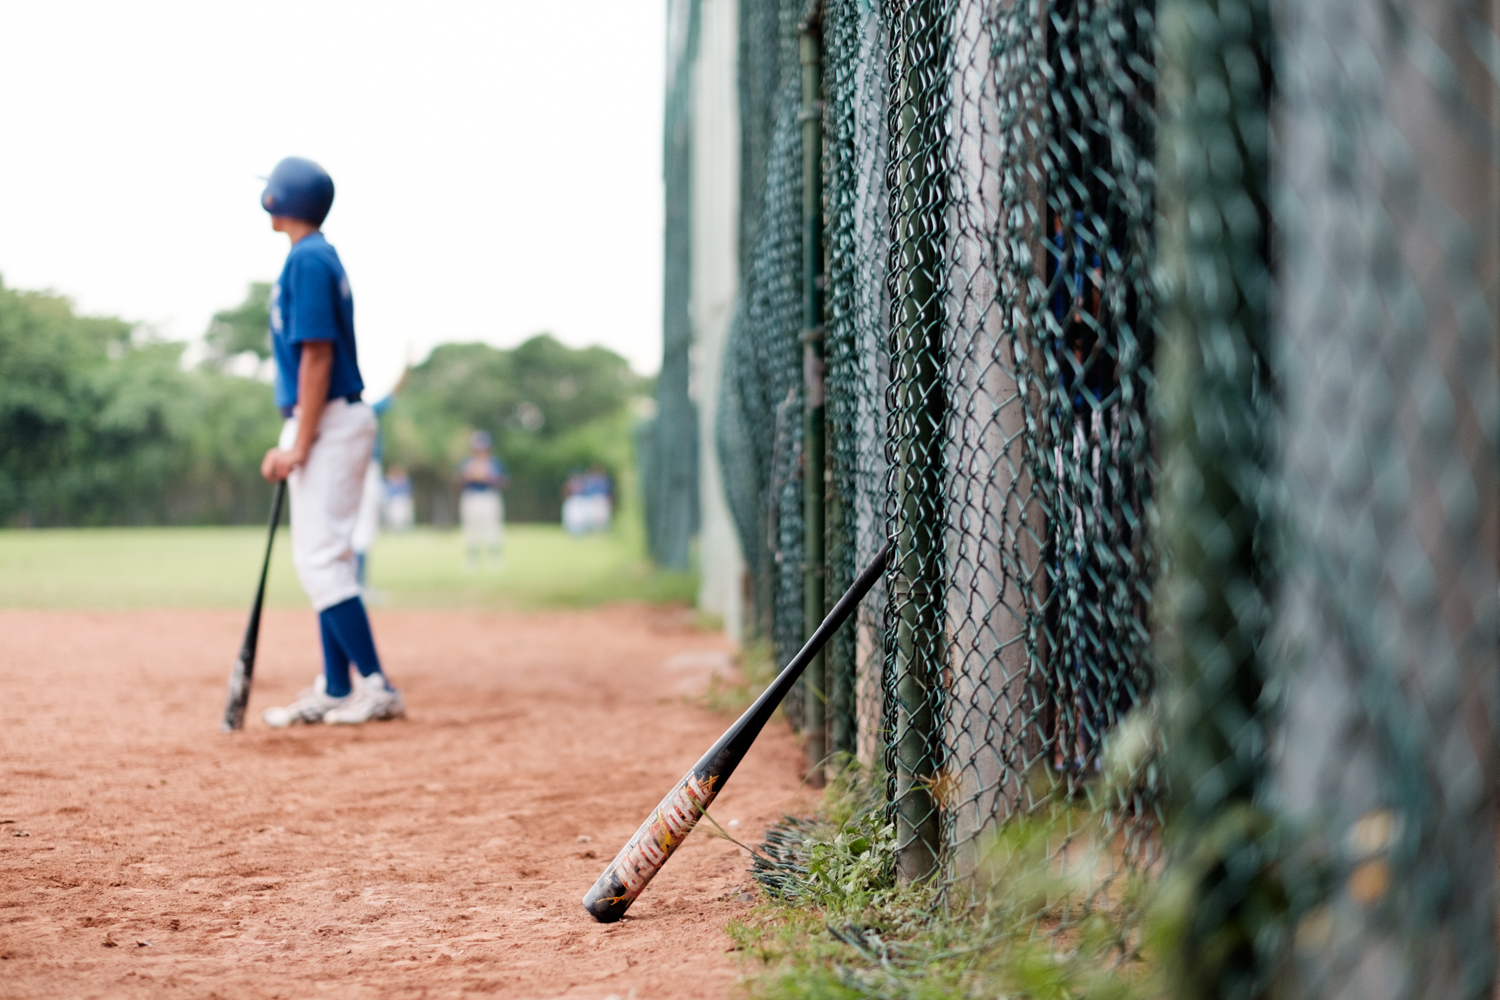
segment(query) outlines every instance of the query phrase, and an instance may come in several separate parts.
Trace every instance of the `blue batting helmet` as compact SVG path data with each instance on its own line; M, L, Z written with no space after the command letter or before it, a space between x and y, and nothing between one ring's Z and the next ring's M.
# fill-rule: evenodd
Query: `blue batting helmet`
M328 214L334 199L334 184L328 173L313 161L297 157L287 157L279 162L273 170L261 198L262 207L271 215L295 218L320 226Z
M487 432L483 430L477 430L472 433L470 440L470 445L472 449L479 450L487 450L493 447L493 440L491 435Z

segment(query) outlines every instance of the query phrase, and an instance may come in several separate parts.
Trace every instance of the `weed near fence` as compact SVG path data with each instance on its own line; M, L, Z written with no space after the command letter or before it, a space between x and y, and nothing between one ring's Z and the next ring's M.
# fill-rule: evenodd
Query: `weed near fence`
M915 1000L932 997L1141 998L1159 995L1163 971L1150 932L1171 933L1163 912L1145 920L1147 909L1159 901L1152 881L1139 872L1115 876L1102 856L1118 848L1103 830L1091 824L1087 807L1061 800L986 839L971 898L962 908L945 904L940 881L901 885L897 878L895 828L884 805L883 784L856 766L845 770L830 788L822 814L815 820L788 819L769 832L753 863L767 900L750 918L731 926L731 935L744 957L751 996L768 1000L829 1000L871 996Z

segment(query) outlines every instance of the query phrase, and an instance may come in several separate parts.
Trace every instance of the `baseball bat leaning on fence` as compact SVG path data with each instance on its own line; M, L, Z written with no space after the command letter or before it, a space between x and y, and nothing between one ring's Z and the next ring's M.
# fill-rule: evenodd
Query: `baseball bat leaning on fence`
M252 680L270 558L286 489L286 480L282 479L276 486L271 511L266 548L257 588L241 649L229 679L227 699L221 728L227 733L242 729Z
M745 755L763 727L808 664L844 622L885 572L891 549L889 542L846 592L810 638L765 691L664 798L583 898L583 907L597 920L605 923L618 921L696 824Z

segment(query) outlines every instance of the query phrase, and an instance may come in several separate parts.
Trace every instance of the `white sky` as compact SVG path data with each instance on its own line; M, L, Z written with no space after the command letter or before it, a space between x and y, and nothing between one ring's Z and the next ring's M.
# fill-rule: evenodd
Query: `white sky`
M409 351L418 359L440 341L483 340L505 347L546 329L571 345L605 344L645 373L659 367L661 280L661 135L665 0L430 2L221 2L5 0L0 9L0 274L9 288L52 289L73 299L81 311L148 323L175 340L200 337L214 312L241 302L248 281L274 279L288 246L258 205L262 176L285 154L314 158L333 174L338 194L324 229L350 273L365 380L376 393L393 383Z

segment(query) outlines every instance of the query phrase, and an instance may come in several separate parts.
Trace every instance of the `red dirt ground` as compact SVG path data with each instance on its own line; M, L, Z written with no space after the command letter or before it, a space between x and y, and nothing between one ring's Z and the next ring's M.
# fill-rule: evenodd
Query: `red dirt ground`
M689 701L728 660L723 638L689 629L682 612L624 607L536 615L377 611L374 625L389 674L407 696L411 719L354 728L270 731L259 720L260 709L291 698L319 669L312 614L271 611L265 624L248 729L235 737L217 732L225 681L243 626L242 614L180 611L144 613L0 612L0 997L317 997L704 998L730 995L738 972L722 927L750 905L745 857L702 824L620 924L599 925L580 909L580 897L648 812L729 721ZM756 837L783 812L808 808L812 794L798 789L800 751L779 721L766 732L711 811L742 840Z

